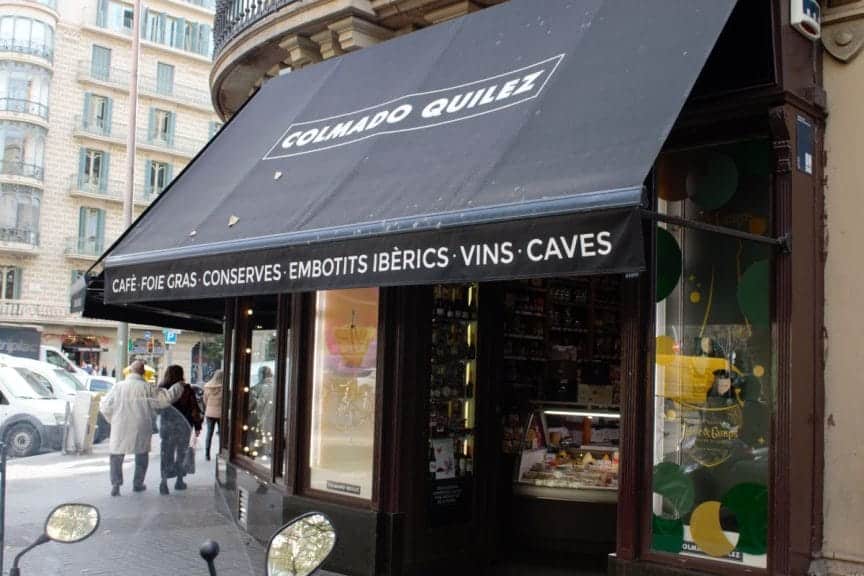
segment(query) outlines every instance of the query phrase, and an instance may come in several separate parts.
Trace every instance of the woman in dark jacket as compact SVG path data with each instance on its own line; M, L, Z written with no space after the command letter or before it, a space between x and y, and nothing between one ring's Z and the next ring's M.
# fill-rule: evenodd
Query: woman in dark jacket
M187 486L183 479L186 473L184 463L193 428L197 437L200 433L203 419L194 390L184 379L182 367L177 365L168 366L163 380L160 384L160 388L170 388L179 381L183 384L183 392L177 401L170 407L160 413L161 463L161 473L160 494L167 495L169 491L167 482L169 478L175 478L175 490L185 490Z

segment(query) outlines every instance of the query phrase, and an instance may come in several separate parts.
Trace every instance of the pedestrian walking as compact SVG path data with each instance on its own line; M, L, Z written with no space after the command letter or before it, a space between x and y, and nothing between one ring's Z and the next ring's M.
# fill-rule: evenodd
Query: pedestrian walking
M197 438L200 433L204 418L193 387L185 382L182 366L172 364L167 369L159 389L172 391L175 386L180 386L182 391L179 397L172 405L161 412L159 430L161 442L161 469L162 477L159 490L162 495L169 494L168 482L169 478L175 478L174 490L185 490L187 486L183 480L187 472L185 459L190 446L191 434L193 429Z
M215 429L219 426L222 412L222 399L223 371L220 368L213 373L211 379L204 385L204 394L205 414L207 427L205 445L205 457L207 461L211 460L211 445ZM220 430L220 439L221 437L221 428Z
M144 379L145 365L140 361L136 361L131 364L128 376L122 381L117 383L103 399L100 408L104 417L111 425L109 446L110 454L110 480L112 485L111 496L119 496L123 478L122 466L126 454L135 454L135 470L133 480L133 491L138 492L146 490L144 482L148 466L152 435L152 418L155 410L167 407L180 397L183 391L182 385L168 389L159 389Z

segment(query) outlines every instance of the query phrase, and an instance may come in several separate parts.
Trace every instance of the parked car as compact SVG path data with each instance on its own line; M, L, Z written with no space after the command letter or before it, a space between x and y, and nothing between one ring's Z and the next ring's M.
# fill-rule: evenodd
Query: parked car
M62 433L66 415L66 400L55 398L49 389L43 384L44 378L23 367L12 367L0 361L0 434L7 446L8 454L13 457L21 457L35 454L44 448L58 450L62 443Z
M116 379L108 376L98 376L94 375L88 377L85 383L85 388L91 392L106 393L110 392L110 391L116 383Z
M26 369L42 379L41 384L49 388L55 397L67 401L74 402L77 392L86 391L87 387L74 376L64 369L48 363L30 359L0 355L0 361L12 367ZM100 413L98 417L96 430L94 436L94 443L100 443L110 435L110 425Z
M64 370L73 375L83 384L88 376L87 372L75 365L72 361L67 358L65 354L61 349L51 346L41 345L39 353L39 360L53 365Z

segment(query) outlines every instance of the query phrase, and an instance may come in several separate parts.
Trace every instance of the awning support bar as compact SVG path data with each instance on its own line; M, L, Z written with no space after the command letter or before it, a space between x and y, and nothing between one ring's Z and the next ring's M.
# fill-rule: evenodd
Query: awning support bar
M662 222L676 225L688 228L711 232L747 241L774 246L780 249L781 252L785 254L791 253L791 235L787 234L777 238L764 236L741 231L735 229L696 221L670 215L662 214L644 208L640 210L642 216L658 222Z

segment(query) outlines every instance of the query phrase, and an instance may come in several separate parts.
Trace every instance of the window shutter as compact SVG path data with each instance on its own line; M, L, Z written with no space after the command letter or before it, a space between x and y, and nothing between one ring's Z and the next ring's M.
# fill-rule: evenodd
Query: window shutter
M21 297L23 274L22 268L18 267L15 267L13 277L14 275L13 284L13 299L20 299Z
M174 36L172 46L179 49L183 49L184 45L184 41L186 25L186 22L184 18L180 18L176 20L174 32Z
M146 166L145 183L145 192L149 197L153 192L153 184L152 186L153 178L153 160L149 160L145 162Z
M174 142L174 137L176 116L176 112L168 112L168 127L166 136L166 140L169 146L173 146Z
M102 209L96 209L97 223L97 233L96 242L95 246L97 251L101 253L103 249L104 243L104 235L105 215L105 211Z
M158 31L156 41L161 44L166 44L166 37L165 39L167 25L167 21L166 14L160 13L158 17Z
M156 132L156 120L155 109L151 107L149 110L148 123L148 134L147 138L148 142L153 142Z
M149 8L145 7L141 11L140 33L143 38L148 39L147 28L149 17Z
M186 50L197 53L198 51L198 33L199 25L196 23L190 23L190 46L188 46Z
M110 135L112 130L112 120L113 98L107 98L106 103L104 134Z
M168 163L165 167L165 188L169 185L173 178L173 164Z
M82 252L86 243L86 214L87 208L83 207L79 207L78 241L77 248L78 252Z
M100 193L106 193L107 191L108 182L110 170L110 153L104 151L101 165L100 184Z
M84 96L84 106L82 122L82 126L85 130L90 128L91 108L91 93L87 92Z
M212 43L212 28L208 25L201 25L201 40L202 44L201 49L201 53L206 56L210 57L212 53L211 45Z
M84 188L84 183L86 161L86 148L79 148L79 159L78 182L78 186L79 190Z
M108 4L108 0L99 0L97 10L97 26L105 28L107 26Z

